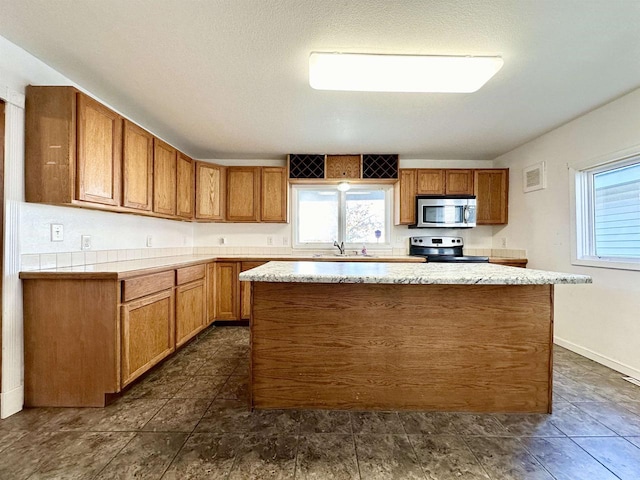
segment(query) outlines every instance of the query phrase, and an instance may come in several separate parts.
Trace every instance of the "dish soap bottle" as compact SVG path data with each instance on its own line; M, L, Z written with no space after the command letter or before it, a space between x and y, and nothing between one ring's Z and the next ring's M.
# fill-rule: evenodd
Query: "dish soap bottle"
M367 255L367 250L365 245L363 244L361 251L361 253L363 256Z

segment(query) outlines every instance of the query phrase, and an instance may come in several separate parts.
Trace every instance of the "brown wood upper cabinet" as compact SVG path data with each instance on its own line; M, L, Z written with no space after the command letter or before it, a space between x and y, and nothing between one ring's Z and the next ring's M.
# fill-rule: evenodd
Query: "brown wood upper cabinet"
M227 184L226 221L249 222L258 222L260 214L260 167L227 167Z
M77 199L90 202L116 206L120 204L122 131L122 118L116 113L82 93L78 93L77 164Z
M208 220L225 220L225 214L226 168L222 166L211 164L204 162L196 162L196 198L195 215L197 219Z
M261 167L261 211L260 220L263 222L287 222L287 208L288 186L286 175L286 169L282 167Z
M449 169L445 171L445 195L473 195L474 191L473 186L473 170L467 169Z
M125 119L123 131L123 206L148 211L152 210L153 192L153 135L129 121Z
M489 225L506 224L508 219L508 169L401 169L399 175L400 179L395 186L395 206L396 210L395 225L410 225L415 224L415 195L477 195L477 225Z
M508 181L509 169L485 169L485 170L474 170L474 193L477 199L477 225L495 225L508 223Z
M417 174L418 170L414 169L401 169L399 172L399 180L396 184L394 189L395 193L395 225L408 225L415 224L416 220L415 216L416 212L416 190Z
M190 219L194 218L194 164L193 160L182 153L178 151L177 164L177 215L184 218Z
M361 179L361 155L327 155L325 162L325 177L328 179L337 179L341 178L348 179Z
M177 158L177 150L168 144L154 137L154 172L153 176L154 180L154 193L153 212L169 215L176 215L176 180Z
M111 110L71 87L28 86L26 92L25 185L27 201L54 204L74 204L80 206L112 207L120 205L121 193L122 118Z

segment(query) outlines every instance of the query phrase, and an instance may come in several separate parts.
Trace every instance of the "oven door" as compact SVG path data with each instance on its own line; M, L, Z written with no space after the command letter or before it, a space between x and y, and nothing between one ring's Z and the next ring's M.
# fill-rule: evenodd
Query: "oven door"
M475 226L475 206L467 199L446 198L428 199L417 198L417 222L416 226L420 228L469 228Z

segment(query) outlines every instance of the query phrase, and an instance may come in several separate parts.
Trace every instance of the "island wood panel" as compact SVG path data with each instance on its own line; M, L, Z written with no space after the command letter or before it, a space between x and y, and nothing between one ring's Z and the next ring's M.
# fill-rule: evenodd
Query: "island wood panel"
M240 282L240 297L241 299L240 316L241 319L249 319L251 314L251 282ZM265 264L267 262L242 262L240 268L240 273L257 267Z
M120 390L120 331L118 317L119 289L116 280L23 280L25 359L25 406L31 407L46 406L70 407L85 406L101 407L105 405L105 393L114 393Z
M146 211L150 211L152 207L153 169L153 135L125 119L123 133L123 206Z
M295 408L399 410L419 410L546 413L551 409L551 355L553 320L553 287L549 285L405 285L274 283L253 282L253 304L251 330L252 406L256 408Z

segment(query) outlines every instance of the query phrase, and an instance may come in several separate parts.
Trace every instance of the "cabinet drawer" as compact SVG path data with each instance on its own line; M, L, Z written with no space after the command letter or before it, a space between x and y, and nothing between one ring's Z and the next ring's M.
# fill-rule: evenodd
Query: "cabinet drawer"
M122 301L125 302L171 288L174 286L174 270L170 270L168 271L134 278L123 281Z
M197 280L201 279L205 277L205 264L198 265L177 269L177 285L181 285Z

